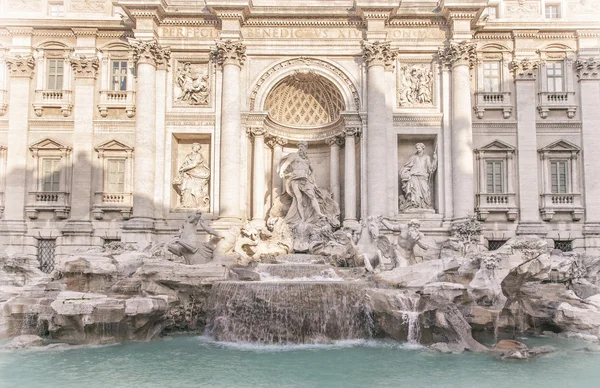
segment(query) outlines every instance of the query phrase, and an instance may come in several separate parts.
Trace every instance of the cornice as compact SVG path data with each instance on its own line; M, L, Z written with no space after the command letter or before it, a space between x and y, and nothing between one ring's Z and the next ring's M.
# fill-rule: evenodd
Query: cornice
M390 20L387 24L388 27L421 27L434 26L443 27L448 26L448 22L440 17L438 18L394 18Z
M50 128L52 132L63 131L72 131L74 128L74 119L66 120L59 120L37 119L29 119L28 124L29 130L34 131L40 130L41 131L48 131Z
M37 29L33 32L33 36L44 37L67 38L75 38L76 36L72 30L53 30L43 29L39 30Z
M9 32L11 36L20 35L31 35L35 32L34 31L33 27L19 26L9 26L11 27L6 27Z
M135 120L94 120L93 127L94 132L99 132L122 133L131 133L135 132Z
M170 25L168 26L177 25L183 25L204 26L215 26L218 24L218 20L213 18L209 19L193 18L194 17L186 18L166 18L161 21L161 25Z
M580 130L582 126L581 122L567 122L562 121L558 122L540 122L536 123L536 129L541 132L544 132L544 130L553 130L552 133L556 133L561 130L565 130L569 132L576 132Z
M331 20L324 20L321 18L313 17L315 18L304 18L300 19L292 18L287 19L283 18L271 19L267 19L263 18L259 19L249 19L243 24L245 26L276 27L308 27L312 26L327 27L355 27L360 28L364 27L363 21L359 19Z
M513 38L512 34L509 32L503 33L505 32L480 32L475 34L474 39L479 40L512 40Z
M131 31L103 31L98 33L97 37L100 38L133 38L135 34Z
M442 114L435 113L437 114L424 114L412 115L404 114L398 115L396 113L393 117L393 127L409 127L413 126L424 127L442 127Z
M75 36L97 36L98 32L98 28L72 28L72 31Z

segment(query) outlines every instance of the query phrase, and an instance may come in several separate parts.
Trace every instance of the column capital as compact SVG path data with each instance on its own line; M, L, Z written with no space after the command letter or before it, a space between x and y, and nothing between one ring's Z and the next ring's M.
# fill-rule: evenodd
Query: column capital
M575 63L577 74L578 80L600 80L600 60L593 58L578 58Z
M99 61L97 57L93 57L89 58L84 55L80 55L68 57L76 79L81 78L88 78L95 79L97 76L99 65Z
M331 147L335 146L340 147L344 144L344 141L343 137L339 136L335 136L325 139L325 143Z
M13 56L6 57L6 62L8 65L9 73L11 77L26 77L31 78L35 65L35 61L32 55L28 55L24 56L18 55Z
M539 67L540 63L540 59L532 59L534 60L526 58L522 59L516 59L512 61L509 65L510 69L513 73L515 80L535 80L537 77L537 71Z
M222 66L230 64L240 67L244 64L246 57L245 50L246 52L246 46L240 41L224 40L226 41L216 41L216 47L211 53L213 60L215 60L218 65Z
M372 42L368 42L363 40L361 43L363 51L363 58L367 63L368 67L375 66L381 66L388 67L392 65L395 58L397 54L397 51L391 49L390 42L382 42L378 41Z
M273 148L277 146L282 147L288 143L287 139L281 137L275 136L268 136L266 140L266 143L268 147Z
M170 48L166 47L161 47L156 40L149 40L145 41L129 38L128 41L133 50L133 58L136 64L146 63L156 67L168 62L171 54Z
M470 68L473 68L476 62L476 44L465 41L460 42L452 42L447 46L438 50L438 54L443 64L452 67L462 65L466 65Z
M345 127L342 133L344 137L360 137L361 133L361 128L359 127Z
M260 127L248 127L246 130L248 136L251 137L264 137L266 133L266 131L264 128Z

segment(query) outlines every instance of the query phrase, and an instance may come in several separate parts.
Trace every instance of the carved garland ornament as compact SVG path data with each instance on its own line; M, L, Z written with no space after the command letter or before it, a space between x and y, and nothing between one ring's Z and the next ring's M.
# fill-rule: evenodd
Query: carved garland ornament
M6 62L9 68L10 76L15 77L31 77L33 70L35 66L35 59L31 56L25 56L17 55L13 57L7 57Z
M350 90L353 97L356 111L360 110L360 98L357 90L353 83L347 75L336 67L327 62L317 59L305 57L300 57L298 58L290 59L276 64L264 73L257 82L252 91L250 97L250 109L251 111L255 109L256 98L261 87L269 78L287 67L293 66L299 63L306 65L309 69L312 67L319 67L328 69L340 77Z
M244 64L246 57L245 50L246 52L246 46L242 42L236 41L227 40L225 41L216 41L216 49L211 52L211 55L218 65L223 66L223 65L232 64L240 67Z
M438 54L443 64L448 66L461 65L468 65L471 70L474 67L477 57L475 44L464 41L459 42L451 42L449 46L439 49Z

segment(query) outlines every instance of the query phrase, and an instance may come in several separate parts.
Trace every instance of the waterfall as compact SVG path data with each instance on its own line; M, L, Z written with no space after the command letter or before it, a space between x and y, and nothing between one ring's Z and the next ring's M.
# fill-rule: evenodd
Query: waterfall
M401 315L403 321L407 326L407 342L416 344L420 342L421 333L420 326L420 312L418 312L418 307L420 300L420 296L414 294L402 293L395 293L394 298L395 306Z
M341 281L343 280L330 265L322 264L258 264L256 270L260 275L262 280L269 281L286 280L307 281Z
M367 337L370 332L371 317L367 306L365 284L358 282L309 282L305 281L251 282L224 281L215 283L207 303L207 333L218 340L232 342L248 342L289 344L300 343L324 343L341 339L358 339Z

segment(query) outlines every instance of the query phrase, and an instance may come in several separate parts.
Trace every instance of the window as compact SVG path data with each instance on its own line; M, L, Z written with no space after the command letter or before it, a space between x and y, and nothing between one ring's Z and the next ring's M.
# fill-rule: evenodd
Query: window
M47 59L48 66L47 81L47 89L52 90L62 90L63 86L64 72L64 59Z
M564 80L563 61L550 61L546 63L547 89L548 92L564 92Z
M501 77L500 76L500 61L485 61L483 64L483 70L484 92L500 92Z
M568 193L567 182L568 182L567 177L567 167L568 160L555 160L550 162L551 168L551 193Z
M49 5L48 12L49 16L58 17L63 17L64 15L64 4L61 2L57 2L53 3L49 3Z
M107 186L108 192L113 193L123 193L125 185L125 159L108 159L107 162Z
M563 252L571 252L573 248L572 247L572 240L554 240L554 245L555 249L557 249Z
M497 250L505 244L507 240L488 240L488 250L491 251Z
M43 158L42 161L42 191L47 192L58 192L60 189L60 176L61 160L58 158Z
M486 8L486 12L490 20L491 19L497 19L498 11L498 7L496 6L490 6Z
M55 257L56 239L38 239L38 247L37 258L40 265L39 269L45 273L50 273L53 271L55 264Z
M487 193L491 193L496 194L505 192L504 187L504 174L503 172L504 168L503 164L503 160L486 160L486 179Z
M546 4L545 9L545 15L547 19L557 19L561 17L560 8L560 4Z
M127 61L117 60L111 62L111 90L118 91L123 91L127 90Z

